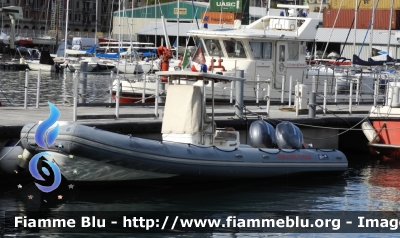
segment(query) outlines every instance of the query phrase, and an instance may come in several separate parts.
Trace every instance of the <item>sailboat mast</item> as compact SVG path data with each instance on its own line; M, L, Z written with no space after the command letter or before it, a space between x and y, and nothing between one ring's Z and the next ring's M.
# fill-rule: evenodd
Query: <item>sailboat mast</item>
M97 42L97 32L98 16L98 0L96 0L96 9L95 24L95 41L96 47L94 49L94 56L96 56ZM133 5L133 0L132 3Z
M373 7L372 11L371 24L370 40L369 49L370 47L369 57L370 57L374 56L372 54L372 49L373 37L374 27L375 11L375 1L377 0L373 0Z
M178 0L177 3L177 29L178 27L177 32L176 47L176 59L180 60L179 59L179 50L178 52L179 44L179 26L180 22L179 24L180 10L180 0Z
M66 57L67 44L68 32L68 28L69 12L69 0L67 0L67 4L66 6L67 12L66 10L66 15L65 19L66 18L65 22L66 22L65 30L64 41L64 60Z
M56 45L58 45L58 41L59 29L58 25L59 23L59 8L60 0L56 0L56 16L55 14L56 18L55 20L56 22L55 27L56 41Z
M358 0L356 0L355 3L355 13L354 28L354 37L353 46L354 54L356 54L356 36L357 24L357 20L358 4Z
M389 56L390 47L391 39L392 24L393 12L394 4L394 0L392 0L391 3L390 14L389 29L388 41L387 52L387 56ZM388 57L387 58L388 60Z
M155 21L155 45L153 46L157 47L157 7L156 9L157 5L157 4L156 0L154 5ZM147 10L147 6L146 4L146 8Z
M45 26L45 35L47 35L47 33L49 29L48 30L48 25L47 23L49 14L50 6L50 1L52 0L48 0L46 15Z

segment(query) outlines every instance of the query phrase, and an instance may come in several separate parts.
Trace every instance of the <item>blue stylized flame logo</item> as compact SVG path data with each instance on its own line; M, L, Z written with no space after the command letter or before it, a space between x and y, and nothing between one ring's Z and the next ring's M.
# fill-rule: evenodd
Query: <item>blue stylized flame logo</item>
M52 145L56 139L59 133L59 125L57 124L54 129L53 129L46 134L46 131L57 121L60 116L59 110L53 104L49 102L50 114L48 118L39 125L37 129L34 137L36 144L41 147L46 149ZM42 191L47 193L52 191L56 189L60 185L61 181L61 172L56 164L46 160L42 161L48 164L52 170L54 174L54 183L50 186L45 186L35 183L38 188ZM39 160L42 156L50 156L50 154L46 152L42 152L32 157L29 163L29 170L32 176L36 179L42 181L46 181L40 174L37 167ZM49 176L50 174L49 170L45 167L42 167L42 171L45 175ZM45 136L47 140L44 140Z
M52 103L48 102L50 110L50 114L48 118L39 125L36 131L35 136L35 140L36 144L45 149L52 145L56 139L58 135L59 131L59 125L57 124L55 128L47 133L47 140L46 138L47 144L44 140L45 133L47 129L48 129L57 121L60 116L60 113L57 107L55 107Z
M42 191L48 193L54 190L60 185L61 181L61 173L57 165L49 161L45 160L43 160L43 162L47 163L53 171L54 173L54 181L52 185L50 186L44 186L37 183L35 183L38 188ZM33 157L29 163L29 170L32 176L36 179L41 181L45 181L45 180L39 173L37 166L39 159L43 156L49 156L51 155L46 152L42 152L38 154L37 154ZM47 168L43 167L42 166L42 170L47 176L51 175Z

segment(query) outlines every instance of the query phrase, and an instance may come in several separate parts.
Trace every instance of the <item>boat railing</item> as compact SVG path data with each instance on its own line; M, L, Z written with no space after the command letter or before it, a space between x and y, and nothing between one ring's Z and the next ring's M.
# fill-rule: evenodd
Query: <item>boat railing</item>
M374 74L354 75L347 75L339 77L333 77L330 75L314 75L302 78L295 76L280 79L277 86L281 88L279 97L271 94L271 90L277 85L272 85L273 80L265 76L258 75L255 80L246 80L245 91L255 96L248 96L244 98L245 104L249 105L249 103L258 105L264 109L264 105L269 116L271 102L276 104L279 100L282 106L287 106L297 109L295 110L308 108L308 103L302 107L300 103L309 100L311 92L315 92L319 108L326 112L327 105L336 105L340 107L347 105L351 114L353 107L361 103L367 103L373 105L384 104L389 89L387 83L396 81L397 76L378 72ZM64 92L62 105L69 106L88 106L107 103L111 106L116 108L116 117L119 118L119 101L122 97L121 93L122 89L121 84L124 81L128 82L127 87L140 93L141 97L135 104L148 103L150 98L154 102L154 116L158 118L158 104L164 101L165 93L165 84L161 83L160 79L154 76L143 74L144 78L134 78L136 75L129 76L117 75L112 72L103 73L84 73L77 71L73 76L74 86L72 95ZM20 90L23 96L21 101L15 100L11 98L0 98L4 107L9 104L13 106L22 106L26 108L29 106L38 106L47 102L44 91L46 86L41 86L40 71L38 71L37 77L27 70L25 73L25 81L24 88ZM236 89L235 83L227 83L217 90L225 90L226 97L232 105L236 99L235 93ZM85 77L95 78L100 77L106 78L107 83L98 83L93 79L86 89L82 82ZM296 88L303 88L299 85L307 86L308 90L300 93ZM113 91L116 92L116 96L111 95ZM80 118L75 114L74 119ZM65 72L63 77L67 77ZM63 80L63 83L68 80Z

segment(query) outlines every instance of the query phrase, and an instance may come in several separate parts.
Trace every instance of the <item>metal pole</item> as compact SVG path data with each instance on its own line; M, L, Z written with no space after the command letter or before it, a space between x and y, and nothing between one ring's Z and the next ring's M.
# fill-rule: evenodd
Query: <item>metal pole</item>
M80 81L79 93L80 93L79 103L86 103L87 84L87 78L88 66L88 62L86 61L81 61Z
M202 103L202 107L201 112L202 110L201 117L201 135L200 142L203 146L205 144L204 135L204 129L203 131L204 125L204 118L205 118L207 114L206 107L206 85L203 77L203 84L202 88L203 94Z
M243 116L244 98L243 96L244 92L244 81L236 81L236 92L235 115L239 117L241 117ZM236 77L240 78L244 78L244 70L236 70Z
M115 100L116 100L115 104L116 102L116 109L115 114L117 120L119 117L119 111L120 95L120 91L121 87L120 82L120 78L118 74L116 78L117 80L117 86Z
M260 84L259 83L260 79L260 75L257 75L257 79L256 94L256 102L258 105L259 101L259 94Z
M73 76L74 86L74 92L73 109L73 121L77 121L77 110L78 94L78 71L76 71Z
M292 88L292 76L290 76L289 89L289 102L288 106L290 107L291 105L291 94L292 90L291 92Z
M26 69L25 74L25 93L24 106L25 110L27 108L28 92L28 86L29 74L28 76L29 71L30 70Z
M378 91L379 83L378 84L378 80L379 79L375 80L374 95L374 99L373 104L375 108L377 104Z
M356 101L358 104L359 100L359 89L360 85L359 87L360 83L360 80L361 79L357 78L356 87Z
M211 145L214 145L214 133L215 129L214 122L214 81L213 79L211 83L212 83L211 87L212 85L212 126L211 141Z
M147 74L145 74L145 76L143 80L143 84L142 99L142 103L145 103L145 94L146 84L146 80Z
M299 113L299 109L300 99L299 94L300 96L299 80L296 80L296 81L297 92L295 89L296 94L295 97L296 97L295 101L296 103L295 108L296 106L296 117L298 117Z
M40 92L40 88L41 74L41 70L40 68L38 72L37 85L37 91L36 104L36 108L39 108Z
M159 94L159 79L157 76L156 81L156 86L155 101L155 117L157 118L159 117L158 110Z
M111 80L110 84L110 88L109 92L110 96L109 103L112 103L113 85L114 81L113 77L114 79L114 73L115 72L111 71L110 76Z
M327 97L327 81L325 78L324 83L324 91L323 106L323 113L325 116L326 112L326 105L327 101L326 103Z
M267 113L269 117L270 109L270 95L271 87L270 85L271 81L270 78L267 84Z
M230 96L230 101L231 105L233 101L233 93L234 83L235 82L231 81Z
M310 94L309 105L309 117L311 118L315 118L316 114L316 94L315 92L311 92Z
M316 80L315 76L313 76L312 83L312 92L316 92Z
M281 96L281 102L283 105L284 101L284 90L285 80L285 76L282 76L282 84L281 91L282 89Z
M337 103L337 99L338 87L338 83L336 79L335 82L335 90L334 99L335 105Z
M350 88L349 103L349 113L351 116L352 112L352 96L353 84L353 80L350 80Z

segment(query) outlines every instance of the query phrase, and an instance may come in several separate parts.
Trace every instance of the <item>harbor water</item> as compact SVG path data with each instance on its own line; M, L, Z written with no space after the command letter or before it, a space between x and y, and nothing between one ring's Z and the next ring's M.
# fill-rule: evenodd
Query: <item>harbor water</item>
M63 105L65 106L72 105L73 101L74 77L80 78L80 75L75 75L71 72L59 73L41 72L40 77L40 105L47 105L47 102L51 102L56 105ZM4 106L23 106L25 93L26 71L20 71L16 72L12 71L0 71L0 103ZM106 72L108 73L87 74L86 102L109 102L109 89L113 82L113 78L111 78L111 72ZM36 106L36 100L38 80L38 71L28 71L28 106Z
M349 168L341 174L332 176L283 177L274 179L235 180L229 181L202 181L178 183L146 184L137 183L133 184L82 186L76 186L63 192L61 199L40 192L32 181L22 183L22 188L18 188L21 182L12 181L0 186L0 211L43 211L47 213L69 211L129 212L173 211L186 212L204 211L215 213L226 211L244 212L289 211L399 211L400 199L400 161L376 157L372 157L368 154L355 154L347 153ZM40 234L36 236L45 237L278 237L311 237L350 237L344 234L321 234L315 235L304 233L277 234L273 233L228 233L138 234L105 234L61 235ZM40 104L45 105L48 101L58 104L68 105L72 103L73 89L73 73L59 74L41 73L41 93ZM3 106L23 106L24 95L25 72L0 72L0 98ZM94 75L88 74L87 101L109 102L109 88L112 81L110 74ZM35 105L37 72L29 72L29 105ZM382 237L382 234L373 234L355 233L351 237ZM384 236L396 237L396 233Z

